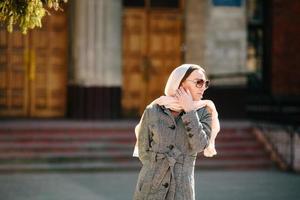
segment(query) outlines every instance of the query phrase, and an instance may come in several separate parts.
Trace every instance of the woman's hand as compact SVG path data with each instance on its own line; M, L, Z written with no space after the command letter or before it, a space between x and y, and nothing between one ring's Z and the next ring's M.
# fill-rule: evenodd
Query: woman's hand
M193 105L193 101L192 96L189 90L185 91L186 90L182 87L180 87L180 88L176 90L176 92L175 96L177 99L179 103L186 113L187 112L188 112L194 109Z

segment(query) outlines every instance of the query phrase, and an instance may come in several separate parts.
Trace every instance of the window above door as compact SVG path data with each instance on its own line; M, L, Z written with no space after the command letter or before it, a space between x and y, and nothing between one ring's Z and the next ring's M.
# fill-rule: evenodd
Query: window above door
M144 8L145 7L154 8L158 8L169 9L167 8L174 9L178 9L182 6L181 5L182 0L123 0L123 6L126 7Z

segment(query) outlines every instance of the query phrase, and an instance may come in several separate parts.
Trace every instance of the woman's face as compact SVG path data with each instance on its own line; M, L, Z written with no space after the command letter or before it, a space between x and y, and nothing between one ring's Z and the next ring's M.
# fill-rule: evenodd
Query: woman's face
M188 76L186 80L182 82L182 85L185 90L187 90L187 88L190 92L194 101L197 101L202 99L204 92L207 88L205 86L205 82L207 81L204 74L202 70L198 69L200 70L195 70ZM197 86L197 81L201 83L202 81L200 80L202 80L204 81L202 86L200 87L199 83Z

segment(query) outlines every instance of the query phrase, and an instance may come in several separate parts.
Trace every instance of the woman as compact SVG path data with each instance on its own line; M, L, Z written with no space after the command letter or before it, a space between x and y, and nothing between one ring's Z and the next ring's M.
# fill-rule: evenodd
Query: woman
M197 153L204 151L204 155L210 157L217 154L214 147L214 141L219 129L219 124L217 112L212 101L208 100L201 100L205 91L208 87L208 82L206 78L204 69L197 65L191 64L184 64L174 69L170 75L165 88L165 96L160 97L147 106L139 123L136 128L137 143L135 147L134 156L138 156L143 165L139 175L134 195L134 200L140 200L144 199L159 200L165 199L172 200L195 200L194 183L194 167Z

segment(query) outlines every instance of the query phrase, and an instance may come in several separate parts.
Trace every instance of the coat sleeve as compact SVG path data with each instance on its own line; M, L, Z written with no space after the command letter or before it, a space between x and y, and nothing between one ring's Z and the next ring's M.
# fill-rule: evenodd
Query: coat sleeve
M150 139L149 120L149 111L150 110L146 109L143 114L139 123L139 126L136 131L137 131L138 138L137 136L138 148L138 154L140 161L144 164L148 161L150 160L150 151L149 153L150 147Z
M201 121L198 115L198 112L194 110L186 113L182 116L182 119L186 130L186 134L188 139L189 145L192 151L192 153L197 153L202 151L208 146L210 137L211 135L211 121L212 117L210 113L205 109L201 117Z

